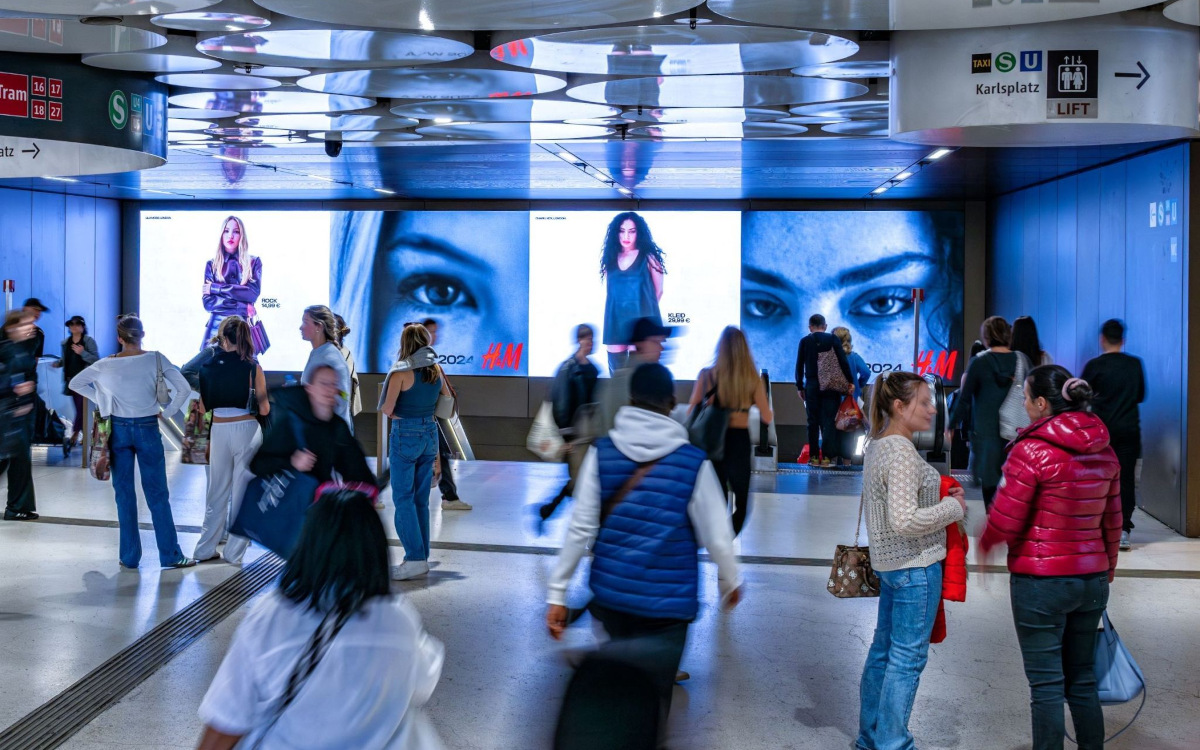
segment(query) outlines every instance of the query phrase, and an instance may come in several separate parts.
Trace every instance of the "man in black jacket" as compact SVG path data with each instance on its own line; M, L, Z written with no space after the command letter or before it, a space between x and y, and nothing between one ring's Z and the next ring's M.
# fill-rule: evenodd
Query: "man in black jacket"
M819 375L819 358L822 353L833 351L848 384L854 381L840 340L835 335L826 332L827 324L823 315L815 314L809 318L809 335L800 340L798 351L795 377L799 394L806 408L810 466L829 466L834 459L840 458L840 442L835 426L837 410L846 393L833 390L821 390Z
M551 392L554 419L566 444L566 459L569 475L568 481L554 498L541 506L538 510L541 521L549 519L565 498L573 494L576 476L593 435L592 425L583 423L591 421L584 407L594 404L596 383L599 376L599 370L589 358L594 348L594 330L588 324L581 324L576 329L577 351L559 366Z

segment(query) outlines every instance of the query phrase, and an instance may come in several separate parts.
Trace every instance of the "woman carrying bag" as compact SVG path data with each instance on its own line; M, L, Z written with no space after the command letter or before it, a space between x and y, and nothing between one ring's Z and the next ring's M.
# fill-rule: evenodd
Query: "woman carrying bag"
M61 342L61 361L55 366L63 368L64 388L65 395L71 396L75 411L71 434L64 441L64 455L69 455L71 449L78 444L82 434L86 404L82 396L71 391L67 384L87 367L99 360L98 348L94 339L88 335L85 318L77 315L65 322L71 334Z
M1080 750L1098 750L1104 746L1104 722L1094 669L1097 628L1107 604L1116 565L1123 520L1119 488L1119 464L1102 421L1088 410L1093 394L1088 384L1057 365L1034 368L1024 382L1025 408L1032 422L1012 444L980 547L982 554L1003 542L1007 544L1012 612L1031 693L1033 750L1062 749L1065 730L1063 703L1069 704Z
M940 473L922 459L912 442L914 433L930 429L936 410L928 384L917 374L895 371L880 376L871 390L869 441L865 450L863 496L871 545L870 558L881 585L877 624L860 683L860 726L856 750L911 750L915 744L907 725L926 660L943 588L942 560L947 556L947 527L965 518L966 504L962 487L952 488L943 497Z
M229 520L237 517L241 500L252 475L249 471L250 462L262 443L263 437L257 417L267 415L270 410L264 373L256 361L250 327L242 317L230 316L221 321L218 333L220 351L200 369L199 382L202 411L213 411L209 446L210 450L206 507L201 534L193 556L200 562L220 559L216 548L225 534ZM250 541L244 537L231 535L222 553L227 562L239 565Z

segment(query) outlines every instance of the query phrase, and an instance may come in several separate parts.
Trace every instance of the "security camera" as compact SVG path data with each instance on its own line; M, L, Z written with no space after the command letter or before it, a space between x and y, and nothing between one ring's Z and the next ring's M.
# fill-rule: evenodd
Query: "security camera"
M343 144L342 141L328 140L324 144L324 149L327 156L331 158L335 158L339 156L342 151Z

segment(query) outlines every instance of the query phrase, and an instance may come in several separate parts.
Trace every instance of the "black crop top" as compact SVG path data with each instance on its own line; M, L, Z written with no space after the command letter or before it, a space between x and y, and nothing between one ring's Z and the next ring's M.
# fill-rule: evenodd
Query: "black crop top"
M256 371L256 363L242 360L237 353L222 350L200 368L199 381L199 392L205 408L209 410L220 408L246 408L250 397L251 381Z

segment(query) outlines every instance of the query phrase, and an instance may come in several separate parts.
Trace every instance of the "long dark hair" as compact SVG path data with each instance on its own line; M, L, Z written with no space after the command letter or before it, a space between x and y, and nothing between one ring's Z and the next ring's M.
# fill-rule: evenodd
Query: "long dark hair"
M1027 377L1026 383L1033 398L1043 397L1049 405L1054 415L1075 411L1090 411L1091 401L1094 397L1094 392L1086 381L1073 377L1067 369L1058 365L1046 365L1033 368Z
M218 329L218 339L223 340L234 347L233 351L244 361L251 363L255 362L255 353L249 325L244 318L234 315L226 318L222 321Z
M620 244L619 238L620 228L624 221L629 220L634 222L637 236L636 245L640 256L645 256L666 274L665 263L662 251L654 241L650 230L644 218L637 213L631 211L619 213L610 221L605 236L600 267L601 279L605 277L609 270L617 267Z
M1028 316L1021 316L1014 320L1011 327L1010 347L1013 351L1024 353L1032 365L1036 366L1041 363L1044 352L1040 344L1037 328L1033 319Z

